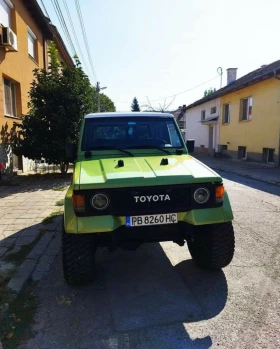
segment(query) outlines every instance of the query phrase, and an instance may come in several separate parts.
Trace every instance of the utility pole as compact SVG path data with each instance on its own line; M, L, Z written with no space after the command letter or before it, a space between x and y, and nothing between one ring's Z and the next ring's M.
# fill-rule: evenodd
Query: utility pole
M222 67L218 67L217 70L217 71L220 76L220 88L222 88L222 81L223 71Z
M102 87L101 89L100 84L100 82L97 82L96 85L95 89L96 87L97 99L97 112L100 113L100 91L105 89L108 87Z

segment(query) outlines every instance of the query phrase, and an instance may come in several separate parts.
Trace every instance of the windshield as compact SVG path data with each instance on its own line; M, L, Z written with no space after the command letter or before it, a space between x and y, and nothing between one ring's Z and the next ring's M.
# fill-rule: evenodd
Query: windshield
M147 117L118 117L107 117L105 118L98 118L86 119L85 123L81 149L82 151L98 149L103 147L107 149L146 148L181 148L184 146L181 140L177 127L173 118Z

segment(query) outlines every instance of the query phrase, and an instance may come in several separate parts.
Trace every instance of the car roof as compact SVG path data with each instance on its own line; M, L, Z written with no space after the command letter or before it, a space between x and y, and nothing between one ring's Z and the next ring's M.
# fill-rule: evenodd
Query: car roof
M174 118L174 116L173 115L169 113L151 112L105 112L103 113L92 113L85 115L85 119L96 118L116 117L149 117L168 118Z

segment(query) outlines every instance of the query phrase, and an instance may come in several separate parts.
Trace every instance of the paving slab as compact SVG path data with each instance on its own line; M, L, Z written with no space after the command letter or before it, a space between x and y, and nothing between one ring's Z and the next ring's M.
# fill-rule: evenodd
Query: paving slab
M41 232L45 234L37 243L20 266L16 268L14 273L7 286L15 295L22 291L38 265L37 275L47 271L53 260L59 252L60 246L60 241L53 239L56 227L61 223L61 219L54 219L48 226L42 225L42 220L58 208L55 204L58 199L64 197L66 191L57 192L52 189L58 187L65 183L69 186L69 182L61 178L47 180L43 176L39 178L34 177L26 178L16 178L19 185L10 187L0 187L0 218L1 222L0 229L0 259L8 253L12 253L19 252L22 247L32 244ZM43 255L50 244L47 254Z

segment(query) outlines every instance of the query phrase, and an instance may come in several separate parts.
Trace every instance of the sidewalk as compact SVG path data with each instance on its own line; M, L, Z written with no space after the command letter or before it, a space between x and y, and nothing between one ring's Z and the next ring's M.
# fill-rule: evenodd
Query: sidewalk
M211 168L216 171L222 171L227 172L249 178L255 179L264 182L280 186L280 167L273 167L267 164L258 163L242 161L233 159L224 159L211 157L206 155L194 154L193 157L204 163Z
M30 279L37 281L42 278L50 266L60 249L60 236L62 220L63 204L63 199L65 195L66 189L70 183L70 175L65 177L57 174L39 175L17 176L15 181L8 185L0 185L0 218L1 222L0 229L0 322L1 320L1 313L6 310L8 299L7 295L18 295L22 290Z

